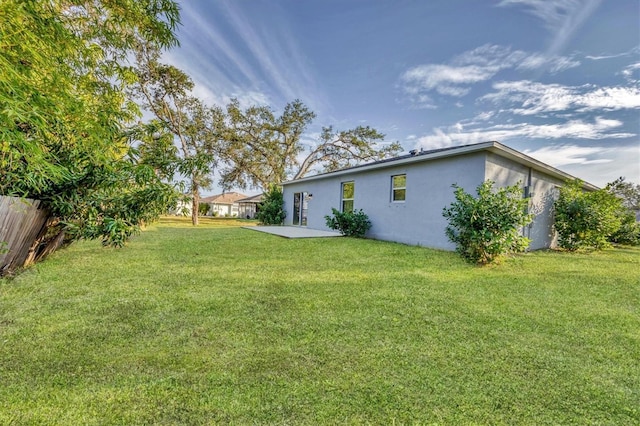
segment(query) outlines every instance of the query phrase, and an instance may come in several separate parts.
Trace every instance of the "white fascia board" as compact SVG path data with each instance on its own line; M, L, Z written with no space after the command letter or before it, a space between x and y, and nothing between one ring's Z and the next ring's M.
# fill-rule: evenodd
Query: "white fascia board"
M576 179L575 177L567 173L546 164L496 141L489 141L435 152L406 157L400 159L361 165L337 171L315 175L285 182L281 184L284 185L292 184L348 175L361 172L387 168L426 161L456 156L485 150L540 171L548 174L564 181ZM598 190L598 187L585 181L582 187L586 190Z
M492 146L487 150L503 157L550 175L564 181L573 180L577 178L569 174L549 165L511 148L495 141ZM594 191L599 189L598 187L590 183L583 181L583 189L585 190Z
M283 187L285 185L333 177L347 175L360 172L381 169L420 162L460 155L483 150L493 146L494 142L485 142L477 144L430 153L424 154L418 154L414 156L407 157L396 160L392 160L361 165L332 172L324 173L285 182L282 183Z

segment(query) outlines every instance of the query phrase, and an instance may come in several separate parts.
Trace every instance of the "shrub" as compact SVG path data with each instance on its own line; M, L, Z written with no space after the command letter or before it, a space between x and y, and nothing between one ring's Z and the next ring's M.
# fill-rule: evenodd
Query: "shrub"
M621 208L618 214L621 221L621 225L618 231L615 232L607 239L611 242L620 244L635 245L640 245L640 224L636 219L637 214L640 209L640 185L628 182L625 182L625 177L621 177L606 185L606 190L621 199Z
M334 208L332 208L333 216L326 215L325 217L327 226L332 229L337 230L345 236L349 236L361 238L365 236L366 232L371 228L371 223L367 215L361 209L356 211L348 212L341 212Z
M622 208L622 200L605 189L589 192L583 191L583 181L576 179L566 183L560 190L559 196L554 204L555 214L554 226L558 234L558 245L567 250L573 251L584 248L600 250L611 246L608 239L620 229L622 221L620 214Z
M456 250L462 257L471 262L482 264L492 263L502 256L511 252L521 252L527 248L530 240L520 234L520 228L529 224L533 220L533 215L527 213L528 199L523 198L523 192L519 185L510 186L493 191L494 182L488 180L477 187L477 199L467 193L461 188L453 184L456 201L448 207L443 209L443 216L448 219L449 224L445 231L449 240L456 244Z
M630 210L626 209L620 213L621 223L620 228L609 237L608 240L613 243L629 245L640 245L640 224L636 220L635 213Z
M265 194L264 200L259 206L259 210L256 214L256 220L257 218L262 225L278 225L282 224L286 216L286 212L284 210L284 203L283 194L280 188L273 184L270 189Z
M207 203L200 203L198 206L198 211L199 215L204 216L206 216L209 212L211 208L211 205Z

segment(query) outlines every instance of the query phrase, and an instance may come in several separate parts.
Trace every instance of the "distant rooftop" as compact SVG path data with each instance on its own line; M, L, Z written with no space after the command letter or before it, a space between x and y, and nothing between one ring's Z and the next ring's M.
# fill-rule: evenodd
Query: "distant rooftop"
M226 193L218 194L207 197L201 198L200 201L202 203L228 204L233 204L243 199L247 198L247 195L241 193L235 192L228 192Z

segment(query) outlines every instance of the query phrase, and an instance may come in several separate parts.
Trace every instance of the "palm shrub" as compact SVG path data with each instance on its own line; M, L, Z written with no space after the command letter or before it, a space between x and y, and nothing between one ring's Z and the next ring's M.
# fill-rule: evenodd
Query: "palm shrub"
M363 211L362 209L350 212L342 212L332 207L332 216L327 215L325 216L326 224L329 228L340 231L342 235L362 238L371 227L371 223L367 215Z
M286 212L284 210L284 200L282 191L277 185L272 185L266 193L263 201L259 206L259 210L256 214L256 217L262 225L278 225L282 224L286 216Z
M467 193L457 184L453 184L455 200L448 208L443 208L443 216L448 219L449 223L445 231L449 240L456 244L456 251L464 258L472 263L485 264L494 262L504 255L513 252L522 252L528 247L530 240L520 234L520 229L530 223L533 219L533 215L527 213L528 199L523 198L523 192L519 184L493 190L494 181L487 180L476 188L477 198Z
M587 192L583 190L583 182L578 179L566 182L560 189L559 198L554 202L555 217L554 226L558 234L558 244L561 248L572 251L584 248L600 250L611 246L608 239L620 229L622 222L620 214L622 207L622 200L605 189Z

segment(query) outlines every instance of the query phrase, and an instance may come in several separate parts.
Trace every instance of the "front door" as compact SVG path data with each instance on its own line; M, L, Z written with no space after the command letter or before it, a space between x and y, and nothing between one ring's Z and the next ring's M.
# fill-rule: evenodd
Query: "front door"
M308 199L307 192L298 192L294 193L293 208L293 216L292 221L294 226L307 226Z

